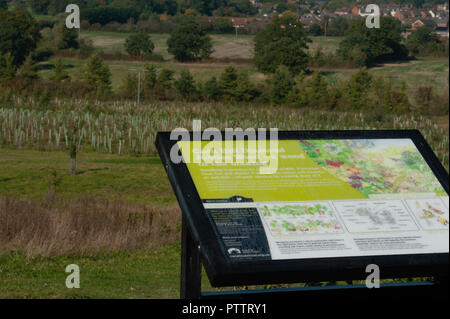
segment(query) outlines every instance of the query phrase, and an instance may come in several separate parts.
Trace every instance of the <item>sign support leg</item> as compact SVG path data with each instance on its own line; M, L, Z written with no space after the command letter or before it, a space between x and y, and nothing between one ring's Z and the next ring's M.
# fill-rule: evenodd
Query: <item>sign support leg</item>
M195 241L189 228L188 227L186 218L183 213L182 222L182 241L181 264L181 280L180 299L199 299L201 296L201 263L199 246Z

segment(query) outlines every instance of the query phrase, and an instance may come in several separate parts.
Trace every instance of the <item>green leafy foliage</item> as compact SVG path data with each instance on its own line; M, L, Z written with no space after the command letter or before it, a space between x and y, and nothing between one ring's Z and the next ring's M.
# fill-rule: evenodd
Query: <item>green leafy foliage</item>
M108 67L104 64L100 54L94 54L87 62L85 73L84 75L86 80L89 84L94 86L99 91L106 94L111 91L111 73Z
M168 52L174 55L175 59L182 62L201 60L209 57L213 53L211 38L206 33L203 27L192 19L187 18L182 21L172 33L167 41L168 48Z
M294 82L290 73L287 67L282 65L278 67L276 71L271 78L270 82L272 86L270 92L271 100L276 104L281 104L285 102L289 94L293 87Z
M13 65L16 67L20 66L25 60L28 55L36 48L37 44L41 37L38 25L32 17L27 12L16 10L12 11L0 10L0 54L4 55L5 54L10 53L13 58Z
M387 17L380 17L380 28L366 28L365 19L359 19L354 21L348 30L344 39L339 46L338 53L346 60L351 60L359 56L364 58L364 64L368 65L379 62L394 60L405 59L408 55L408 49L401 43L402 39L401 32L401 22L393 18Z
M138 56L147 56L151 55L155 47L154 43L152 42L149 34L145 32L138 32L140 33L133 34L127 37L125 44L126 51L131 55Z
M68 73L65 70L65 66L62 60L61 59L57 59L59 60L56 60L52 73L49 78L52 80L57 81L61 81L65 79L68 79L69 77Z
M277 17L261 31L255 36L255 50L254 63L261 72L266 73L274 73L279 65L286 65L292 74L296 74L307 69L308 57L306 51L308 47L308 42L310 42L302 25L294 15L285 14L281 17Z
M193 100L197 94L197 90L196 88L194 79L189 70L182 70L180 76L174 83L175 87L180 95L186 100Z
M446 51L445 45L442 42L439 37L432 28L425 27L421 27L411 32L412 33L408 36L406 44L411 54L416 56L437 55L444 55Z

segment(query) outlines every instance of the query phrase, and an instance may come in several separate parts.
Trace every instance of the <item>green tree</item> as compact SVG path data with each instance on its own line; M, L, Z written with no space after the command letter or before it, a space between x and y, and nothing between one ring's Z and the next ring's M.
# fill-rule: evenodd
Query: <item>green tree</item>
M59 81L61 81L69 78L69 76L67 72L65 70L65 66L62 60L63 59L57 59L55 63L53 71L50 76L50 80Z
M23 11L15 10L12 11L0 10L0 54L6 54L9 52L13 58L13 65L18 68L25 60L28 55L36 48L37 44L41 37L38 24L35 21L29 14Z
M329 97L328 94L328 88L326 82L324 78L320 72L314 72L311 78L309 85L309 97L311 102L315 104L314 107L324 107L328 106Z
M260 72L269 73L274 73L279 65L286 65L292 74L296 74L307 69L308 59L307 50L310 40L307 36L303 27L296 16L292 14L283 14L283 17L277 17L255 36L255 49L254 62Z
M287 97L287 100L293 105L297 107L305 107L309 105L310 100L309 96L309 92L307 91L306 76L305 72L301 72L296 76L295 81L295 83L293 88L289 93Z
M254 98L256 94L255 89L252 82L250 80L247 72L243 71L238 74L237 81L237 85L235 89L234 95L234 99L240 101L246 101L246 102L250 101Z
M357 48L365 58L365 64L369 65L373 63L396 59L405 59L408 55L408 49L401 43L402 39L401 32L401 22L393 18L387 17L380 17L380 28L367 28L365 19L361 19L355 20L347 31L345 37L341 42L338 49L338 53L344 60L355 59L350 54Z
M157 68L155 65L151 64L150 64L145 65L144 85L144 90L149 89L151 90L154 89L155 85L156 85L158 76L157 72Z
M232 23L230 19L229 18L221 17L217 17L213 22L213 31L217 33L229 33L234 31L234 28Z
M207 58L213 53L211 38L206 33L203 27L192 19L186 17L176 28L171 34L167 42L168 48L168 52L174 55L175 59L181 62L195 61Z
M415 30L408 36L406 44L411 54L416 55L431 55L445 52L445 45L441 41L439 37L432 28L423 27Z
M126 51L131 55L138 56L142 57L151 55L155 47L154 43L152 42L149 34L145 32L139 32L131 35L127 37L125 44Z
M84 76L87 82L95 87L99 91L105 93L105 94L111 91L111 73L107 65L104 64L102 58L100 54L94 54L87 62L85 71Z
M39 78L37 70L37 66L35 62L32 58L30 54L18 70L16 75L23 79L27 81L33 81L38 79Z
M9 53L5 53L7 54L0 54L0 80L9 80L15 77L16 73L16 68L13 61L13 56Z
M128 98L132 98L136 97L138 90L138 77L136 73L128 73L122 78L122 82L121 84L119 93L121 97Z
M177 90L182 97L187 100L193 100L197 92L194 79L189 70L182 70L179 78L175 81L174 85Z
M229 100L233 99L235 94L238 83L238 73L235 67L231 66L227 66L229 67L226 67L223 73L221 74L219 84L220 90L224 99Z
M164 88L164 89L168 89L172 88L174 72L171 70L166 69L162 69L158 76L157 80L157 84Z
M362 109L366 106L368 102L368 98L372 83L373 77L368 73L367 69L363 68L353 75L347 83L345 92L347 99L350 108L358 110Z
M65 23L63 23L59 28L59 38L57 46L60 50L68 49L72 48L77 49L79 48L78 35L78 31L75 29L70 29L66 27Z
M173 95L170 92L173 86L174 71L166 69L162 69L159 74L157 79L156 92L156 93L159 98L160 99L164 100L168 99Z
M208 100L213 100L217 101L219 99L221 92L218 81L217 81L216 77L212 77L207 81L204 84L202 88L202 93L204 97Z
M271 86L270 93L271 99L273 103L277 104L281 104L285 102L294 85L294 82L288 68L284 65L280 65L270 79Z

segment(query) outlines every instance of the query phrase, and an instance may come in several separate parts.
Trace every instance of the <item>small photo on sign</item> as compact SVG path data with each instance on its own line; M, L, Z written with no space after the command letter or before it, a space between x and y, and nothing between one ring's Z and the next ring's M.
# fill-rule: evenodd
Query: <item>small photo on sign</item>
M448 209L440 198L434 198L432 199L422 199L406 200L409 207L419 222L421 227L425 230L449 230L449 213Z

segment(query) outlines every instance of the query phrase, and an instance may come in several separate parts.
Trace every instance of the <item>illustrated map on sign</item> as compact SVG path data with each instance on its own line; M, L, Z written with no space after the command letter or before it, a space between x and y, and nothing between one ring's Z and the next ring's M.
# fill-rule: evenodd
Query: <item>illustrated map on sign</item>
M417 231L419 228L401 200L371 201L367 200L365 201L349 201L335 202L333 203L340 215L349 232L353 233L364 232L391 231Z
M297 204L296 203L283 205L269 204L262 205L259 209L273 236L295 236L309 234L331 234L342 233L342 227L327 203L305 203Z

